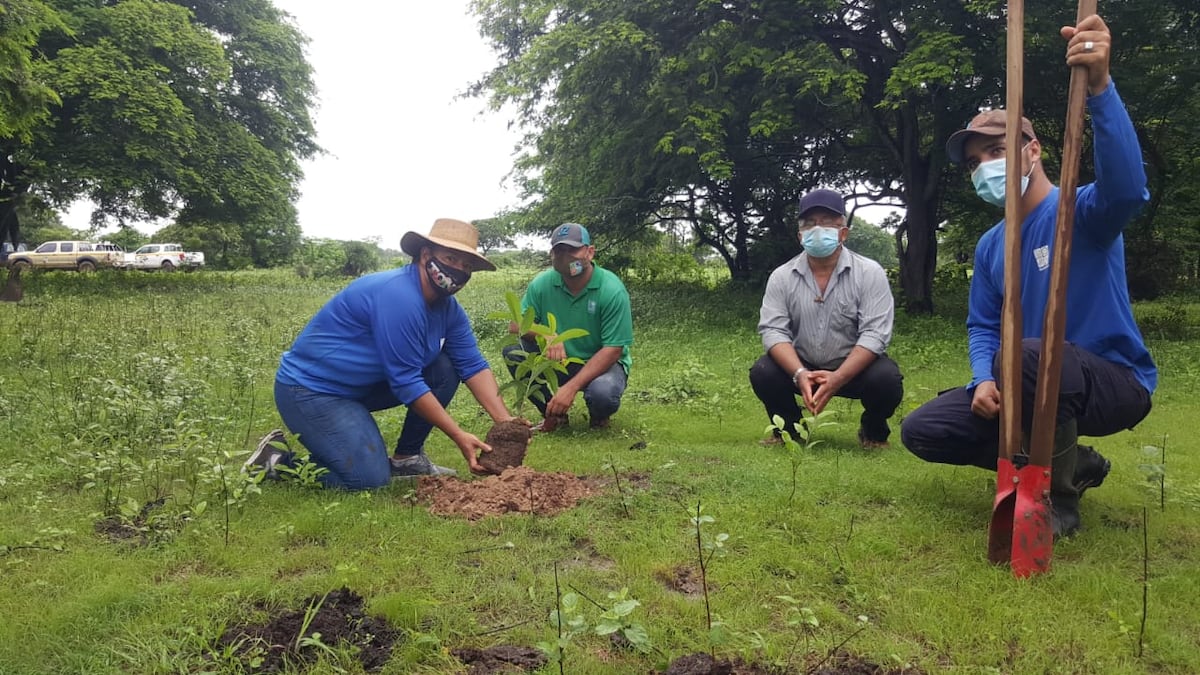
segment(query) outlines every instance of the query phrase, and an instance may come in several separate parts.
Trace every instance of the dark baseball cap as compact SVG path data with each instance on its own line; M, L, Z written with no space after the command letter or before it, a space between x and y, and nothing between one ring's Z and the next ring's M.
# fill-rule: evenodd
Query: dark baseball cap
M802 220L808 212L815 208L823 208L844 217L846 214L845 201L841 194L835 191L827 189L818 189L805 194L799 201L799 215Z
M946 152L953 163L960 164L964 162L964 146L971 136L976 134L991 137L998 137L1006 135L1006 111L1002 109L995 109L980 113L973 118L964 129L957 131L948 138L946 145ZM1021 117L1021 134L1030 140L1036 140L1032 125L1027 118Z
M551 248L559 244L566 244L575 248L591 245L591 239L588 230L582 225L575 223L564 223L554 229L550 242Z

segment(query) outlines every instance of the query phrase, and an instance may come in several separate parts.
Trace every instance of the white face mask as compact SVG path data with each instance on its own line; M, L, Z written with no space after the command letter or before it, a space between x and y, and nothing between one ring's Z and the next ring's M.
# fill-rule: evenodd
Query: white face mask
M1005 204L1006 186L1006 158L999 158L980 163L971 174L972 180L978 196L986 202L1002 208ZM1029 172L1021 177L1021 195L1024 195L1028 187L1033 166L1032 163ZM1022 153L1028 147L1029 143L1021 148Z

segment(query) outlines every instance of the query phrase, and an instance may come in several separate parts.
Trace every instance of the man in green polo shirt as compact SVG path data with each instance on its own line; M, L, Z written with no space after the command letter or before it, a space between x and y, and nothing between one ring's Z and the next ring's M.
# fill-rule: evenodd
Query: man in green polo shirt
M535 429L548 432L567 423L568 414L577 393L583 391L592 428L607 428L611 417L619 408L631 365L630 347L633 343L632 316L629 295L624 285L616 275L594 263L595 250L586 227L575 223L564 223L553 230L550 241L552 268L537 275L530 283L522 300L522 310L533 308L537 322L545 325L547 314L554 314L559 330L578 328L586 330L588 335L549 347L545 356L556 361L573 356L584 362L569 365L567 374L559 374L559 389L552 397L547 389L529 398L545 418ZM531 334L521 336L521 344L504 348L503 354L510 371L515 374L516 366L524 357L522 351L532 353L539 349ZM510 331L517 332L516 324L510 324Z

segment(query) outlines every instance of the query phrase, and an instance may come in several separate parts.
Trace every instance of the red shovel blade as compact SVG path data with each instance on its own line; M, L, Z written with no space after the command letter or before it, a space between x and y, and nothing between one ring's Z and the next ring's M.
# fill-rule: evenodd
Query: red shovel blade
M988 560L995 564L1008 564L1012 557L1013 526L1018 482L1018 470L1009 458L999 457L997 467L997 482L992 517L989 528Z
M1051 510L1049 496L1051 473L1050 467L1030 464L1017 471L1016 499L1011 532L1012 550L1011 564L1014 577L1023 578L1048 572L1053 551L1053 534Z

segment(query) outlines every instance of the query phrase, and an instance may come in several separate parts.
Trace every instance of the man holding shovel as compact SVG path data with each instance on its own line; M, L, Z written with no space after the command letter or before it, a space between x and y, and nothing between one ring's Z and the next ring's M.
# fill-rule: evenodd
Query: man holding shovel
M1072 535L1080 526L1078 503L1083 490L1101 484L1111 464L1091 447L1077 445L1077 435L1105 436L1136 426L1149 412L1158 374L1134 320L1126 286L1122 231L1149 199L1141 152L1134 128L1109 75L1111 33L1101 17L1092 15L1060 31L1067 42L1067 65L1087 67L1087 107L1092 117L1095 182L1077 188L1066 305L1066 326L1051 473L1052 526L1055 537ZM1004 234L1002 222L983 235L976 249L967 325L973 381L967 387L948 390L907 416L900 435L908 450L926 461L996 469L1000 396L997 384L1004 284ZM1048 298L1058 188L1046 177L1040 161L1042 149L1029 121L1021 118L1022 147L1009 149L1005 144L1006 117L1002 109L981 113L946 142L950 160L967 168L980 199L1003 208L1005 196L1005 160L1009 151L1021 154L1021 310L1025 317L1042 318ZM1023 322L1021 391L1023 435L1028 438L1032 424L1043 324L1038 319Z

